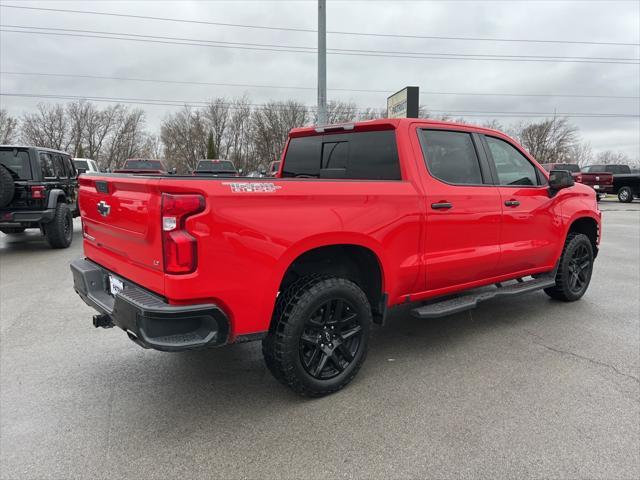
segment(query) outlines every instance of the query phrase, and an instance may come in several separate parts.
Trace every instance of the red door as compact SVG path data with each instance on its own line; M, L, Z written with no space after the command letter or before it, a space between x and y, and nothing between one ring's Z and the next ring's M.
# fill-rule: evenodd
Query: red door
M419 129L418 133L425 162L424 186L427 215L424 243L423 263L426 274L426 287L429 291L456 287L495 276L500 256L500 224L502 212L501 199L498 188L493 185L489 169L478 137L469 132L432 129Z
M485 135L487 149L497 181L503 206L503 214L501 234L501 255L499 269L500 274L511 274L535 269L541 267L553 265L556 259L558 234L562 230L560 213L546 185L546 179L534 164L515 146L503 139Z

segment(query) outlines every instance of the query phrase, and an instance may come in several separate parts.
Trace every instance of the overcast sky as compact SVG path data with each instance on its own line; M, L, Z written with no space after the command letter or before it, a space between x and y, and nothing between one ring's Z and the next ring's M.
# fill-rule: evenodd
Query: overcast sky
M619 59L627 64L402 58L353 55L328 55L328 99L353 101L360 107L383 107L387 93L337 91L332 88L378 90L391 93L406 85L419 85L422 104L436 111L626 114L635 117L571 118L596 152L611 148L640 159L640 65L640 1L541 0L515 1L434 0L416 1L327 1L327 31L337 31L430 36L552 40L633 44L623 45L445 40L328 34L327 48L404 52L486 55L575 57ZM7 94L65 95L200 102L219 96L233 97L247 94L255 104L271 100L295 99L313 106L316 101L316 57L314 53L258 51L242 48L218 48L81 37L1 32L0 65L2 72L68 74L76 77L30 76L1 73L0 92ZM103 12L215 22L315 30L317 26L317 1L33 1L1 0L0 4ZM258 29L48 11L0 8L1 29L25 30L17 26L71 29L254 44L315 47L316 33ZM85 78L81 75L179 81L268 85L281 88L266 88L176 84ZM1 105L16 116L47 99L1 96ZM424 94L428 92L536 94L635 97L631 98L587 98L539 96L487 96ZM164 105L144 105L150 130L158 129L162 117L178 108ZM483 123L489 116L465 116L469 122ZM499 117L505 125L523 119ZM285 88L310 86L309 90Z

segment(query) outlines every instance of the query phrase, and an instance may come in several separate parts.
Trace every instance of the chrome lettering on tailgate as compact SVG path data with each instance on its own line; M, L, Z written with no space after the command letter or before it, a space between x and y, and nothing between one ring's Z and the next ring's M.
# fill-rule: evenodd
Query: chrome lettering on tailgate
M224 182L221 184L230 186L232 193L272 193L276 191L282 187L272 183L252 182Z

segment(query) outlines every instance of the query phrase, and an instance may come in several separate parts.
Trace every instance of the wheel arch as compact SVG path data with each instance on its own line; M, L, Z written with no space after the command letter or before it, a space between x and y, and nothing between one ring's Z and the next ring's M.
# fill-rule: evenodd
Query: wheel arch
M315 274L337 276L351 280L361 288L369 300L375 321L381 322L386 310L386 300L383 265L378 254L371 248L360 243L333 243L315 246L300 252L290 261L280 278L278 290L281 292L298 279L304 276Z
M48 208L56 208L57 204L61 202L66 202L66 195L64 191L60 189L52 189L49 193L48 201L47 204Z
M587 236L591 242L594 254L594 259L597 255L600 238L600 226L597 220L590 216L582 216L572 220L567 231L567 235L573 232L583 234Z

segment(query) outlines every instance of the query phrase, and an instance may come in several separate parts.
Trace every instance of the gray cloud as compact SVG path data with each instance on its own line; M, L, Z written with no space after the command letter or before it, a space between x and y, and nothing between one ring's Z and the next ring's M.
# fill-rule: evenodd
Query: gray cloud
M453 1L328 1L328 30L459 36L575 40L640 43L640 9L638 1L555 1L551 2ZM315 86L316 59L314 54L258 51L156 44L88 38L1 33L0 62L2 71L64 73L212 82ZM397 89L405 85L419 85L422 91L534 93L639 96L640 92L640 69L638 65L437 60L329 55L328 62L328 88ZM316 1L296 1L68 2L49 1L45 2L23 2L19 5L116 12L129 14L305 28L316 27ZM268 89L159 84L95 79L1 75L1 92L55 94L201 101L215 97L249 95L256 104L273 99L295 98L312 106L315 102L314 90ZM314 33L256 30L191 24L1 8L0 19L2 24L95 30L239 42L315 46ZM328 35L328 47L445 53L639 58L640 47L634 46L476 42ZM544 97L501 97L422 95L422 103L434 110L619 113L640 114L640 102L636 99L612 99ZM640 123L638 118L575 118L571 120L597 151L609 149L621 150L635 158L640 157ZM384 106L386 94L329 91L329 99L353 101L361 107ZM14 114L33 109L40 99L1 97L2 106ZM156 129L164 115L173 107L145 105L150 129ZM482 123L488 117L474 117L467 120ZM505 124L521 119L499 118Z

